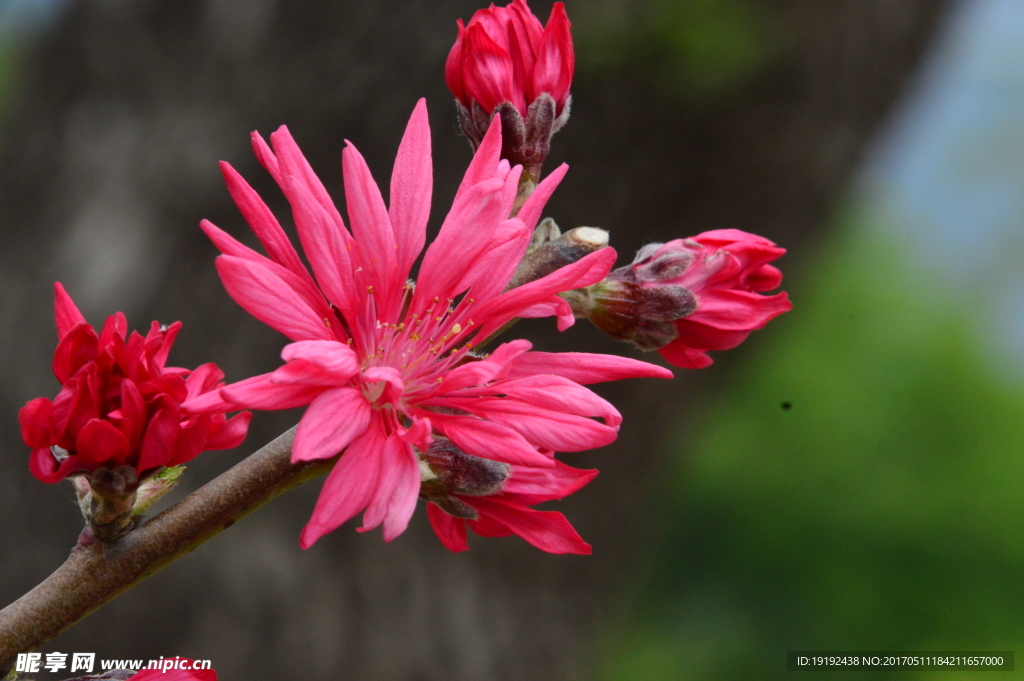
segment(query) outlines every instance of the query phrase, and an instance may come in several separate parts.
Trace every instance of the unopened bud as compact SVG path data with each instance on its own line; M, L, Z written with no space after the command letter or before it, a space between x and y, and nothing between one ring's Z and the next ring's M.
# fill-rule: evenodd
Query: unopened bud
M677 331L672 322L692 313L696 308L696 299L690 291L682 286L670 285L647 287L627 281L615 280L610 277L592 286L563 294L572 307L575 315L587 317L599 328L618 340L630 341L642 349L651 350L663 347L677 337Z
M609 240L608 231L593 227L579 227L559 235L560 231L554 221L548 218L539 225L534 235L534 241L517 268L506 289L509 290L544 277L559 269L575 262L590 254L607 246Z
M420 497L441 507L445 512L454 517L476 520L479 516L477 511L454 495L475 496L487 496L498 493L512 472L512 468L507 464L467 454L446 438L435 437L428 449L421 454L421 484Z

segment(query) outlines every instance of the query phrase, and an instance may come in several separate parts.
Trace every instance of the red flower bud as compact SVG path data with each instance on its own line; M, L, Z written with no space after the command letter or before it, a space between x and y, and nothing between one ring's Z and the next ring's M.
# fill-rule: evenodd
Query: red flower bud
M562 2L555 3L546 27L542 27L524 0L514 0L510 5L479 10L466 26L458 20L458 37L447 59L445 73L447 84L457 100L461 127L475 149L480 143L494 114L502 116L503 132L503 157L516 164L521 164L535 182L549 149L550 137L567 122L571 98L569 93L574 69L574 55L569 21Z
M781 285L782 272L768 263L786 253L769 240L738 230L727 229L705 232L695 237L647 246L640 250L632 264L612 271L606 279L588 288L567 295L575 313L588 317L597 326L617 339L630 341L645 350L657 350L673 365L688 368L703 368L713 363L706 351L731 349L742 343L753 330L762 328L773 318L791 309L792 305L784 292L768 296L760 294Z

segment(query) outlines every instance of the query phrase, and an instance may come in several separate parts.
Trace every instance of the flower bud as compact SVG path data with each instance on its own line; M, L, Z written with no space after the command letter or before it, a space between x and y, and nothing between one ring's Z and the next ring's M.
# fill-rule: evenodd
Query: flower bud
M447 59L445 73L447 84L456 98L461 128L475 150L489 127L493 114L501 116L503 141L502 157L524 168L523 181L536 183L549 149L551 135L562 127L568 119L571 100L569 92L574 69L574 55L569 23L562 2L555 3L545 28L523 0L514 0L510 5L479 10L466 26L458 20L458 37Z
M437 505L453 517L476 520L479 516L476 510L454 495L479 496L488 496L500 491L504 482L511 474L511 465L467 454L447 439L436 437L421 457L421 480L420 497Z
M769 240L738 230L717 230L663 244L651 244L640 250L633 263L611 272L606 279L587 288L563 294L577 314L588 317L596 326L615 338L632 342L643 350L657 350L673 365L688 368L703 368L713 363L706 351L730 349L740 344L753 330L761 328L771 319L791 309L787 294L759 295L780 285L782 273L768 263L786 253Z

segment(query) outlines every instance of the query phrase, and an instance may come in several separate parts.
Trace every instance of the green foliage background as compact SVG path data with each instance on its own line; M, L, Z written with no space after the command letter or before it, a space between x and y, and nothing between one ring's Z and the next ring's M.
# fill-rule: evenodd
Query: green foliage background
M727 385L693 422L700 424L691 440L678 445L677 467L666 477L662 520L667 526L627 626L614 634L600 677L609 680L764 679L784 677L786 650L1012 650L1024 642L1024 531L1024 389L996 378L981 349L968 297L946 289L937 275L912 265L909 247L872 225L870 216L861 211L801 278L788 284L795 306L732 371ZM903 672L869 678L929 678L935 673ZM944 672L943 679L974 678L973 674Z

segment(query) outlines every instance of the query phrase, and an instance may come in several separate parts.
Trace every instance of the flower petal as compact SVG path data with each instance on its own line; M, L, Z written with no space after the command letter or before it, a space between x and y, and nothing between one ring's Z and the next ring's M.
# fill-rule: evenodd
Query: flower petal
M473 497L464 500L480 512L499 522L531 544L544 551L555 554L572 554L589 555L593 548L583 540L562 513L548 511L539 511L515 504L503 503L500 499ZM471 528L475 521L469 521Z
M365 432L370 422L371 412L369 404L359 390L348 386L324 391L312 401L299 422L292 450L291 459L293 463L329 458L338 454L356 438Z
M427 507L427 512L431 525L442 544L452 552L460 552L468 550L468 546L465 522L461 519L454 518L446 513L434 504L430 503Z

